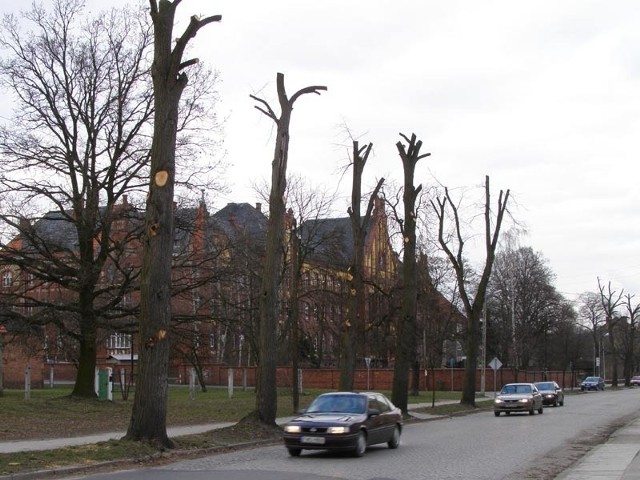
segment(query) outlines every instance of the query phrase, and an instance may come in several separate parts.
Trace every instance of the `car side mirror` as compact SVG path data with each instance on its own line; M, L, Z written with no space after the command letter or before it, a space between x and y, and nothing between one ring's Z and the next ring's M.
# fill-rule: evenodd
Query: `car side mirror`
M368 417L372 417L375 416L380 415L380 410L376 409L370 409L368 412Z

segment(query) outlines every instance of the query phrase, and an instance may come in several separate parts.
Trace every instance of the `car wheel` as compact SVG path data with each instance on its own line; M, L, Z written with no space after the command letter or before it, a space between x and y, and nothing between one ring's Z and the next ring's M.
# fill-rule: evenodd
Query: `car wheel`
M300 456L301 452L301 449L297 448L287 448L289 455L293 457L297 457Z
M388 446L390 449L394 449L398 448L400 444L401 432L399 426L396 425L394 428L393 434L391 438L388 442Z
M538 410L538 412L539 414L543 414L543 407L542 404Z
M534 415L535 411L533 407L533 405L529 411L529 415Z
M358 435L356 441L356 445L354 450L353 453L355 457L361 457L364 455L367 446L366 435L365 433L361 431Z
M500 412L499 411L495 411L494 414L497 418L498 417L500 416Z
M555 407L559 406L558 405L558 402L556 398L553 402L552 406Z
M564 399L562 399L559 403L560 406L564 406Z

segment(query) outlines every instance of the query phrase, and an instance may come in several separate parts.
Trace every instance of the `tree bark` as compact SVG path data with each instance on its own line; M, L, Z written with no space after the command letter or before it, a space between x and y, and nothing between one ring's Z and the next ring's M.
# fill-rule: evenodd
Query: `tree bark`
M364 310L363 270L364 258L364 246L370 220L374 205L374 201L385 179L380 179L369 199L368 206L363 219L361 215L362 181L362 174L372 148L372 143L360 148L358 141L353 141L353 176L351 198L351 206L348 211L351 222L353 241L353 252L347 278L349 286L348 310L344 320L341 325L339 368L340 372L339 383L339 389L343 391L351 391L354 387L354 378L357 361L357 338L360 333L364 334L363 318L361 314Z
M254 107L274 121L277 127L276 140L272 165L272 172L265 258L259 304L260 317L259 340L259 359L256 390L256 416L260 422L269 425L275 425L277 408L276 369L277 337L280 300L279 291L284 254L284 233L286 177L288 159L289 127L294 101L302 95L308 93L319 93L328 88L321 86L312 86L301 89L289 99L286 93L283 73L277 73L277 90L281 111L280 118L276 115L267 102L252 95L251 97L262 105Z
M417 282L416 237L416 216L415 207L416 199L422 187L413 185L417 161L430 155L429 153L420 155L422 141L417 141L415 133L409 138L401 134L402 138L408 143L408 148L400 141L396 145L403 164L404 178L403 198L404 208L404 219L401 230L403 237L402 290L402 306L396 334L396 350L392 391L392 402L406 414L408 409L409 375L416 356L416 341Z
M171 318L171 270L174 236L174 216L175 156L179 101L189 79L182 69L198 60L182 61L182 56L188 43L202 27L209 23L220 20L221 16L207 17L201 20L194 16L172 50L173 30L175 11L181 0L150 0L151 12L154 28L154 61L152 69L155 108L149 191L147 198L141 279L140 330L140 346L139 371L131 420L126 437L130 440L143 440L167 447L172 447L173 443L168 437L166 429L167 400L168 396L169 329Z

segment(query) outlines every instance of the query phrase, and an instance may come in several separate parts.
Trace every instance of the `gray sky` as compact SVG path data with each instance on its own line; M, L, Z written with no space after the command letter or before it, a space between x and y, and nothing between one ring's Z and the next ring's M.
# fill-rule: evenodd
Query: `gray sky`
M221 23L208 26L194 39L192 53L222 73L220 114L227 117L225 141L232 194L215 200L217 208L230 201L255 203L250 182L269 177L274 135L272 122L255 109L249 94L256 94L276 106L275 73L284 72L288 95L311 84L329 87L321 96L307 95L296 101L292 120L289 171L300 173L316 184L339 189L338 212L347 211L351 172L338 184L340 168L346 164L349 150L344 124L364 143L373 142L375 151L365 170L364 187L370 190L380 176L400 182L403 170L395 145L402 134L416 134L432 157L419 161L415 183L446 185L460 196L464 189L480 186L489 174L494 202L500 189L511 189L513 213L529 232L520 242L542 253L557 276L556 287L571 300L582 291L597 291L597 277L630 294L640 293L640 224L637 211L639 193L637 161L640 151L640 3L636 0L539 0L532 2L509 0L394 0L326 0L319 2L292 0L184 0L178 10L184 20L192 14L224 16ZM0 11L9 12L16 2L0 0ZM101 9L105 2L88 0L93 9ZM127 0L111 0L114 6Z

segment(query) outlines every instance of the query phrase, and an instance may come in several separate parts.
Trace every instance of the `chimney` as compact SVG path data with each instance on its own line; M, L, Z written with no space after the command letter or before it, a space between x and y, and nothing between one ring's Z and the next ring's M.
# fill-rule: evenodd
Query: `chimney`
M256 202L255 207L258 212L262 212L261 207L262 207L262 203L258 202Z

